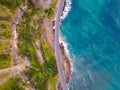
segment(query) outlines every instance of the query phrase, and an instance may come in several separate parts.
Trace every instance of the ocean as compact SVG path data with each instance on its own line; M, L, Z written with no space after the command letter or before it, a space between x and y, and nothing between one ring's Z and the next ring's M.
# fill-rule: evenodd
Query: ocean
M65 19L62 22L60 28L60 36L64 42L64 44L68 54L71 59L72 65L72 69L71 80L69 84L69 90L120 90L120 0L72 0L71 8Z

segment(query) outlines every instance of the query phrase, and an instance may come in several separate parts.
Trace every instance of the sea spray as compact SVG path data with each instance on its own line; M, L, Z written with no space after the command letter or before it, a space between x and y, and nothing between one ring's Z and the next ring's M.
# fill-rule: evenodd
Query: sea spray
M70 57L72 57L72 61L74 65L74 69L71 76L72 76L71 81L69 85L70 90L120 90L120 79L119 81L120 75L120 46L120 24L118 23L120 19L117 22L116 18L119 18L119 0L76 0L72 1L72 8L69 13L69 14L66 19L62 22L61 27L61 32L65 42L66 41L67 41L68 47L70 53ZM74 60L71 54L73 54L76 56ZM99 25L100 22L103 26Z
M65 40L65 39L61 34L59 38L60 43L62 43L64 47L65 51L65 52L67 56L70 61L69 61L71 65L71 69L70 70L72 74L73 70L73 63L70 57L70 53L68 48L68 44ZM70 77L71 79L71 74ZM69 84L69 83L68 82L68 84Z
M72 1L70 0L66 0L65 2L65 6L63 11L63 15L61 17L62 20L66 18L68 14L71 9L71 7Z
M65 37L62 36L60 32L60 36L59 39L60 43L62 43L64 47L66 53L70 61L71 65L71 73L73 70L73 65L72 61L70 57L70 53L68 48L68 44L65 40ZM71 0L65 0L65 5L62 16L61 15L61 20L64 20L67 16L70 10L71 10L71 6L72 2Z
M73 63L71 59L70 54L68 47L68 43L66 41L64 35L63 37L61 32L59 38L60 43L62 43L64 47L65 51L66 54L70 61L71 67L70 72L71 70L71 74L73 71ZM71 9L71 7L72 1L70 0L66 0L65 3L65 5L62 16L61 17L61 21L65 19L66 18L68 14ZM70 74L70 80L72 78ZM68 85L69 86L69 82ZM67 88L69 89L69 87Z

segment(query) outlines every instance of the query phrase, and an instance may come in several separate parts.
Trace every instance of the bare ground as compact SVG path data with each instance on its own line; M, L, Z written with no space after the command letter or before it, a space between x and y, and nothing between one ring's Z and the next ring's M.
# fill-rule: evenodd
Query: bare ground
M43 56L40 49L40 45L38 41L36 40L35 44L37 56L38 56L40 62L43 63L45 62L45 59L44 61Z

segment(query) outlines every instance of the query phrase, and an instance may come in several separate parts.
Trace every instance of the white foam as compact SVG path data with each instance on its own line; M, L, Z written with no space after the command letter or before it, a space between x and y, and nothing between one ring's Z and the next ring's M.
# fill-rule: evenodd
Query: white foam
M64 36L60 35L59 39L60 43L62 43L64 47L66 54L68 57L70 61L71 65L71 74L73 71L73 63L70 57L70 53L68 47L68 43L66 41ZM66 4L64 8L63 15L61 17L62 20L66 18L68 14L71 9L71 7L72 1L70 0L66 0ZM71 76L70 77L71 79Z
M55 29L55 25L54 24L53 29Z
M66 52L67 55L69 55L68 45L65 41L64 37L62 36L60 36L59 39L60 43L62 43Z
M73 63L70 57L70 53L68 48L68 44L65 39L65 36L64 38L61 34L59 38L60 43L62 43L64 47L66 54L70 61L71 65L71 74L73 70Z
M63 15L61 17L62 20L65 19L71 9L71 7L72 1L70 0L66 0L66 4L64 8Z

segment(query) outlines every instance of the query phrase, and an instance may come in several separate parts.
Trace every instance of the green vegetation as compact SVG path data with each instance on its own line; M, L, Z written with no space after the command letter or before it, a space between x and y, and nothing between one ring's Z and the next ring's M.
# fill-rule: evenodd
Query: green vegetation
M5 72L0 74L0 79L8 78L7 77L11 74L9 72Z
M11 58L9 54L0 54L0 69L6 68L10 66L10 64Z
M0 36L1 40L3 38L11 38L11 28L9 24L4 22L5 23L1 22L0 23Z
M55 90L55 87L57 79L57 70L56 61L53 52L50 47L49 45L44 39L42 35L43 30L41 24L42 26L42 19L45 15L44 11L43 9L39 9L31 8L35 10L29 10L23 16L22 20L23 20L21 24L20 23L17 30L19 34L18 40L19 38L19 45L18 43L19 50L19 54L23 56L27 56L29 58L32 65L32 67L30 68L25 72L27 76L28 76L31 83L35 88L37 90L48 90L48 85L50 88L50 90ZM42 55L43 53L43 57L45 61L45 63L43 64L41 63L38 58L35 50L35 46L34 43L36 39L40 40ZM30 7L32 6L29 6L30 9L31 9ZM49 86L52 85L51 87Z
M0 84L1 82L0 86L0 90L1 90L1 86L4 85L5 82L11 77L11 73L9 71L7 72L0 73Z
M25 2L25 0L0 0L0 4L6 6L8 8L13 12L15 12L16 8L21 5L21 4Z
M0 22L0 29L6 29L11 27L7 24Z
M11 31L6 31L2 33L0 33L0 38L10 38L11 36Z
M13 19L14 13L13 15L12 8L11 6L8 6L13 4L14 6L14 4L13 0L0 0L0 69L8 68L10 66L11 58L10 52L11 44L10 46L11 34L11 28L10 23Z
M10 10L10 9L2 5L0 5L0 21L7 21L8 22L12 20L13 16L13 14ZM1 3L1 0L0 1Z
M54 14L53 8L47 8L49 9L45 9L45 13L46 13L48 18L51 18Z
M7 82L1 85L0 86L0 90L24 90L23 87L22 88L19 84L21 80L20 78L10 78Z
M10 66L11 59L10 52L10 41L9 41L11 38L11 29L9 24L5 22L0 22L0 40L4 40L2 41L0 41L0 69L2 69L6 68Z
M0 40L0 54L9 54L11 45L10 46L10 42L6 41L1 42Z
M25 0L0 0L0 69L6 68L10 66L11 56L10 57L10 52L11 44L10 46L11 34L11 28L10 23L13 19L14 15L15 12L19 5L20 6L23 2L24 4Z
M32 4L32 0L28 0L28 11L23 15L21 23L18 26L17 24L18 40L19 40L18 45L19 50L18 52L21 57L27 56L30 61L31 65L31 67L26 70L25 73L28 77L31 84L37 90L48 90L49 87L49 90L56 90L55 87L58 78L56 62L53 51L52 50L47 42L44 37L44 28L42 27L43 19L44 18L47 16L47 18L51 18L52 17L54 13L54 9L55 3L50 5L51 6L46 9L39 8L41 9L39 9L35 8L33 2ZM11 28L9 23L13 20L14 14L18 6L19 6L23 3L24 5L25 0L0 0L0 69L6 68L10 66L11 59L10 50L11 44L10 46L11 32ZM21 81L20 78L10 78L7 82L0 85L0 90L25 90L20 86L21 82L20 84ZM40 48L43 55L43 57L45 61L45 63L42 63L40 62L36 53L36 46L34 42L37 40L35 39L39 40L40 44ZM58 0L54 0L56 1ZM2 77L1 75L0 77Z
M45 12L47 16L47 18L49 18L53 17L54 13L54 10L56 5L58 1L59 0L54 0L54 1L46 10L45 8Z

